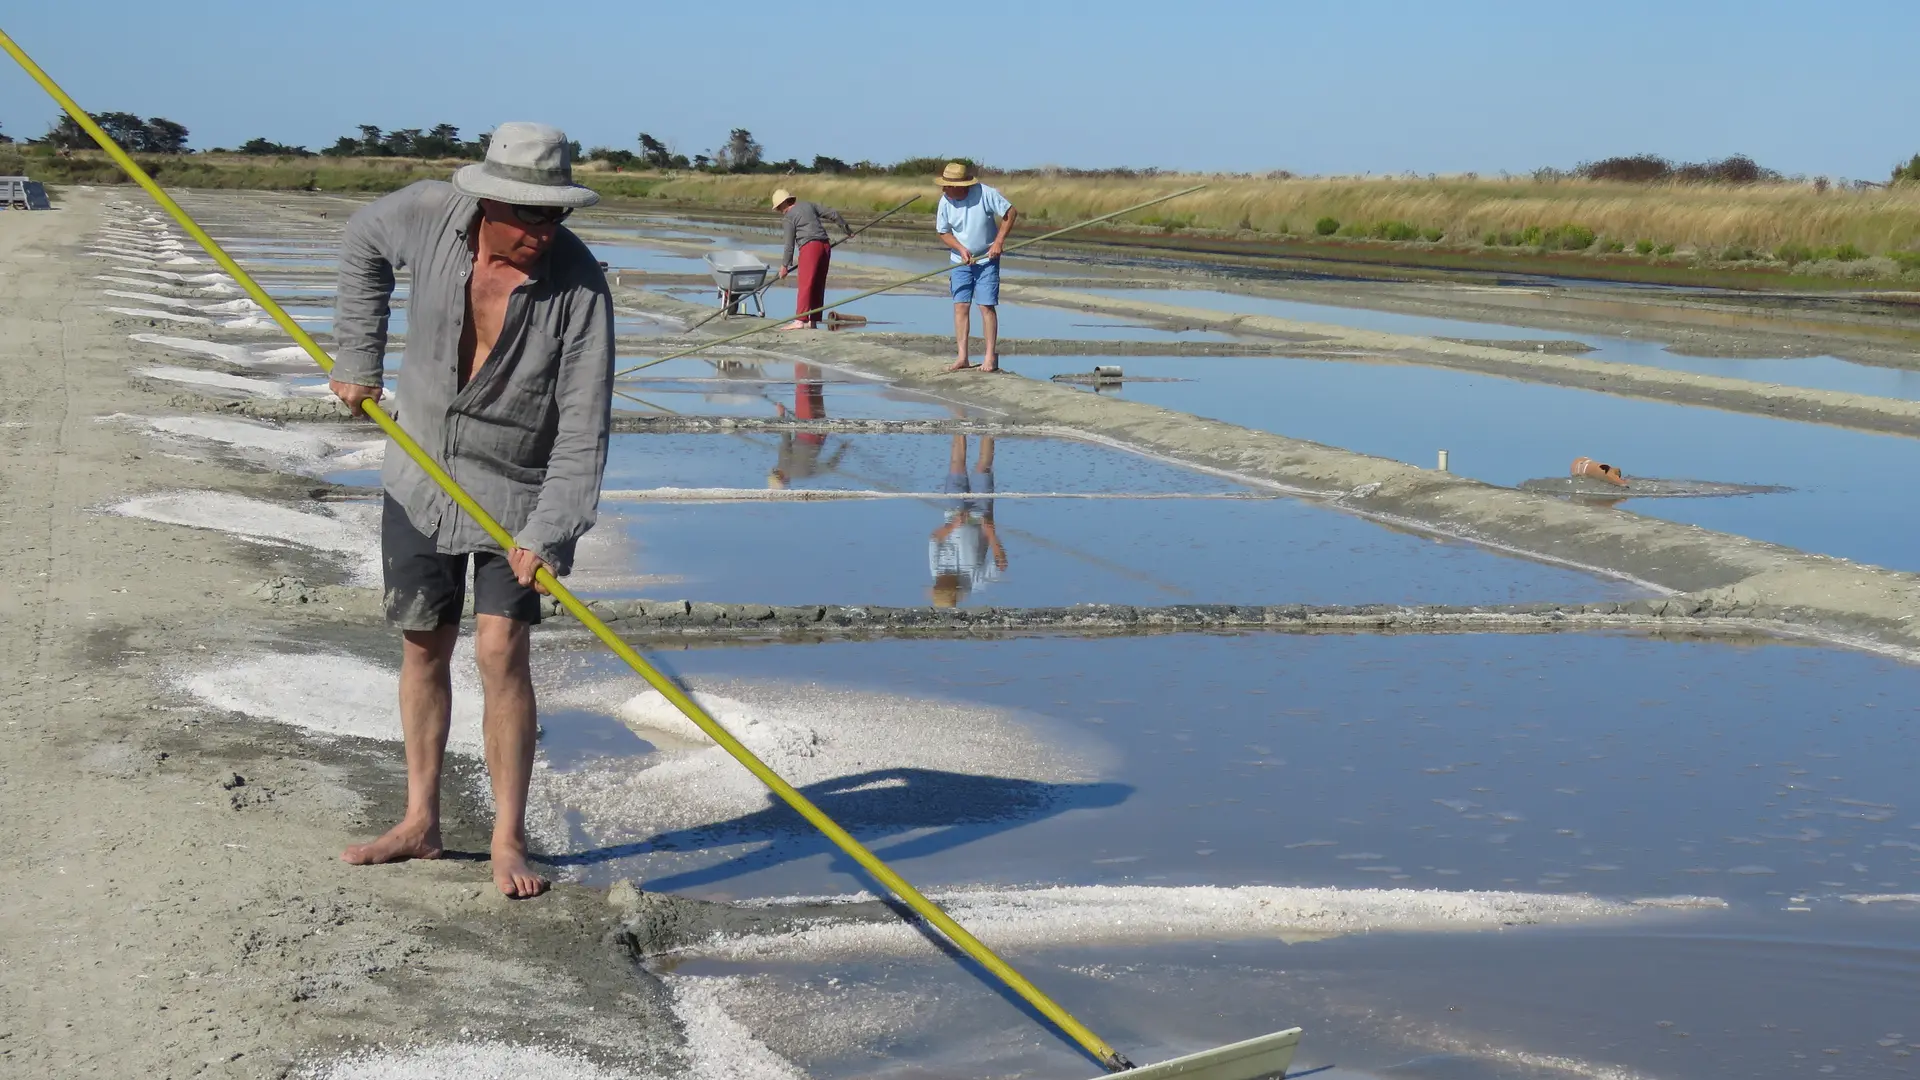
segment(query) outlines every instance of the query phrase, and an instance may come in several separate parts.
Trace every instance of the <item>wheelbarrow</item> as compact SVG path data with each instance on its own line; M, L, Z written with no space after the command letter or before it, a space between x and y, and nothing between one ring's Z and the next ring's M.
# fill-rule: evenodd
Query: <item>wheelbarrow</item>
M749 304L755 309L751 314L757 317L765 317L765 311L759 294L773 268L747 252L734 250L710 252L703 257L717 288L722 308L728 317L745 314L741 309Z

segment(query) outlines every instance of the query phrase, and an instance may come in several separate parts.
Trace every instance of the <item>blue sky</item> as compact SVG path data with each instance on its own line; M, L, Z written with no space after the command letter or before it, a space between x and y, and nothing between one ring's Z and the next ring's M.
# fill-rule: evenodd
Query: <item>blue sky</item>
M470 134L508 118L560 124L583 143L630 147L642 129L691 154L720 143L731 126L749 127L774 159L823 153L849 160L964 154L998 165L1148 166L1241 172L1283 168L1305 173L1515 171L1643 150L1691 160L1742 152L1785 172L1883 179L1893 162L1920 150L1920 69L1910 50L1920 35L1920 4L1857 0L1853 4L1611 0L1607 3L1341 0L1316 3L1110 0L1106 3L706 3L347 0L304 4L227 0L54 0L13 6L2 25L87 108L166 116L190 127L194 146L234 145L256 134L317 149L363 122L391 129L454 122ZM43 133L56 109L11 63L0 71L0 129L17 137Z

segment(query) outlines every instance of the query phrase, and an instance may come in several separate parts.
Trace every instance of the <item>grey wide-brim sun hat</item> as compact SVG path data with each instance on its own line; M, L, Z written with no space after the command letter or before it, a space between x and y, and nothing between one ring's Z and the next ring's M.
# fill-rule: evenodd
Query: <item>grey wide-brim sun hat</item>
M484 161L459 168L451 179L456 190L471 197L518 205L578 208L593 205L599 201L599 194L572 181L571 150L565 133L548 125L526 122L505 122L493 131Z

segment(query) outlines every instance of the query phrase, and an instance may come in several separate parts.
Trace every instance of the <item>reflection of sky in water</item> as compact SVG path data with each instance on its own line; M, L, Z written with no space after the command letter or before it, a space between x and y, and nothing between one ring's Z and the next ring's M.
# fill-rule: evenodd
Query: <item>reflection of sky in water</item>
M1029 492L1221 492L1246 490L1239 485L1142 456L1070 440L1000 437L995 440L994 466L999 490ZM610 488L677 487L763 487L776 435L761 433L753 435L615 435L605 485ZM793 487L831 490L940 491L953 458L954 438L947 435L836 435L827 436L834 448L845 447L839 468L793 479ZM968 470L978 465L979 438L968 438Z
M1907 768L1920 748L1914 714L1920 671L1886 660L1837 650L1648 639L1631 635L1248 635L848 643L675 653L672 666L697 688L703 677L809 682L1027 711L1074 726L1118 755L1108 779L1134 789L1117 805L1000 828L952 851L907 862L907 873L928 884L1279 884L1587 892L1614 898L1699 893L1774 909L1773 893L1834 899L1838 894L1920 892L1920 857ZM841 891L856 886L824 851L726 884L737 895Z
M1364 330L1413 335L1512 340L1517 339L1567 339L1573 335L1499 324L1450 319L1251 296L1216 291L1173 289L1091 289L1083 291L1100 296L1216 311L1264 315L1302 321L1335 324Z
M1615 899L1693 894L1728 898L1732 911L1644 912L1618 924L1458 934L1375 933L1304 944L1251 940L1102 943L1098 925L1061 926L1055 946L1014 948L1008 956L1076 1015L1143 1064L1295 1024L1307 1028L1297 1071L1338 1063L1326 1076L1534 1079L1564 1070L1576 1075L1798 1077L1836 1061L1850 1075L1904 1077L1920 951L1911 905L1852 906L1841 895L1920 891L1904 763L1913 759L1915 671L1875 657L1791 646L1658 641L1631 635L1280 636L1258 635L839 643L674 651L667 664L692 687L738 679L846 688L1009 709L1109 749L1115 764L1089 786L1011 785L1004 777L911 776L858 800L823 783L821 801L853 821L852 830L922 887L1082 885L1296 885L1582 892ZM758 975L727 1007L751 1032L818 1078L868 1075L875 1053L943 1075L1079 1075L1090 1066L963 969L923 949L887 956L683 962L678 976ZM855 891L867 882L789 814L739 818L744 831L679 830L675 850L622 859L616 871L700 895L769 896ZM902 742L937 736L938 712L901 712ZM902 1017L877 1036L852 1019L878 1009ZM1022 1038L978 1039L979 1031L1023 1032ZM622 731L626 752L650 750Z
M639 412L667 412L685 415L757 417L777 420L783 415L808 418L929 419L987 415L981 410L944 402L931 395L901 390L881 381L813 365L775 361L748 362L730 358L707 359L695 356L666 361L616 385L615 410ZM616 366L624 367L639 361L623 356Z
M1031 378L1088 371L1096 364L1120 365L1130 375L1190 378L1194 382L1126 384L1118 396L1426 467L1434 466L1437 449L1449 449L1451 471L1492 483L1513 486L1528 478L1564 476L1573 458L1584 455L1619 466L1629 479L1640 476L1786 486L1794 491L1740 497L1643 500L1624 503L1635 512L1895 568L1920 570L1920 504L1897 494L1920 469L1920 441L1419 366L1250 357L1015 357L1008 365Z
M1427 602L1465 603L1618 598L1632 594L1624 586L1455 543L1446 544L1386 530L1354 517L1291 500L995 499L968 497L818 502L752 502L694 505L607 501L602 507L601 528L621 528L637 551L637 572L675 576L675 583L648 588L647 595L727 602L925 605L934 601L936 551L954 564L950 587L961 605L1046 606L1101 602L1151 604L1202 602L1288 603ZM835 436L813 446L796 436L762 435L761 487L776 470L793 477L830 468L853 473L857 483L868 460ZM914 487L942 492L946 467L937 464ZM995 478L999 490L1014 491L1011 481ZM993 552L997 539L1005 566Z
M609 270L622 269L640 270L661 273L707 275L708 267L704 260L697 255L681 254L665 249L626 244L590 244L589 248L597 259L606 263Z
M1812 1075L1908 1077L1919 1042L1906 989L1920 979L1920 942L1909 909L1903 912L1846 911L1822 914L1645 913L1622 924L1575 928L1518 927L1495 933L1431 934L1375 933L1297 944L1269 940L1181 941L1141 945L1097 940L1013 950L1009 958L1082 1022L1143 1065L1289 1027L1305 1028L1290 1075L1329 1080L1543 1080L1550 1077L1731 1077L1784 1080ZM939 1076L1090 1076L1098 1069L950 959L926 949L880 959L811 955L746 963L696 959L675 966L679 977L746 975L724 998L733 1018L817 1080L869 1076L876 1056ZM882 1036L866 1020L876 1012L890 1016Z
M692 416L753 417L771 419L795 415L813 397L806 383L741 380L709 377L698 379L648 379L618 384L614 405L617 411ZM932 399L873 383L839 383L820 395L827 408L815 417L874 419L943 419L952 416L952 409Z
M1104 340L1233 340L1228 335L1206 331L1168 331L1138 325L1121 318L1030 304L1003 302L998 306L1001 336L1012 338L1054 338ZM947 296L913 292L882 294L858 300L838 310L867 317L870 330L952 335L954 303ZM766 293L766 306L771 315L785 317L793 312L797 301L788 281ZM828 303L840 302L865 290L831 288L827 290ZM977 310L971 314L973 334L980 334L982 316Z
M1477 322L1201 290L1095 289L1097 295L1228 312L1259 314L1396 334L1489 340L1580 340L1596 348L1584 358L1634 364L1770 383L1915 400L1920 400L1920 371L1856 364L1832 356L1739 359L1683 356L1670 352L1658 341L1536 329L1512 324Z

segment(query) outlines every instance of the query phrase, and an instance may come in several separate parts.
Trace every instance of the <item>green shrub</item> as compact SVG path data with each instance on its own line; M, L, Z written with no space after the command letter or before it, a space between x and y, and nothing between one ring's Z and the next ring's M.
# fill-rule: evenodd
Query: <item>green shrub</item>
M1315 223L1314 230L1318 236L1330 236L1336 233L1340 228L1340 223L1337 219L1330 216L1324 216Z
M1920 269L1920 251L1896 251L1888 254L1903 271L1912 271Z
M1625 248L1625 243L1617 239L1610 239L1603 242L1601 250L1605 253L1611 254L1623 252Z
M1416 239L1419 235L1419 229L1405 222L1387 221L1374 224L1368 232L1373 238L1399 242Z
M1729 245L1720 252L1719 258L1724 261L1749 261L1757 258L1758 254L1753 249L1740 245Z
M1495 246L1500 243L1500 238L1498 233L1489 231L1482 236L1482 242L1484 246Z
M1675 245L1669 243L1658 246L1653 253L1658 256L1667 256L1673 254L1675 250Z
M1422 239L1430 243L1436 243L1443 239L1445 235L1443 230L1436 228L1428 228L1422 232Z
M1654 250L1655 246L1652 241L1645 239L1640 239L1635 242L1634 249L1638 254L1643 256L1651 254Z
M1370 231L1367 226L1357 223L1349 223L1340 227L1337 233L1338 236L1352 238L1362 238L1367 236Z
M1542 246L1544 238L1544 230L1539 226L1535 225L1527 227L1520 232L1517 242L1519 246L1535 247Z
M1867 254L1850 242L1841 244L1833 252L1831 257L1838 261L1845 262L1859 261L1866 258Z
M1813 250L1806 245L1789 243L1782 245L1775 250L1774 257L1790 266L1812 260L1814 256Z
M1536 245L1546 248L1573 251L1581 251L1591 247L1597 236L1592 229L1570 224L1563 224L1540 232Z

